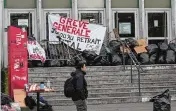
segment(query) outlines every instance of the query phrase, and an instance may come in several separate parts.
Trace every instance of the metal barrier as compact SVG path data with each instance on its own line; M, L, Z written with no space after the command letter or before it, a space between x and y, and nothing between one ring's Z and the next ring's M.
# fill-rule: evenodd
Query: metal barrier
M41 46L45 51L46 56L46 60L44 64L47 66L62 66L63 63L65 67L66 63L67 65L72 63L75 58L75 57L79 58L80 52L75 50L71 48L66 44L61 41L54 41L42 40L44 41L40 41L39 43ZM30 61L33 61L29 59L27 59Z

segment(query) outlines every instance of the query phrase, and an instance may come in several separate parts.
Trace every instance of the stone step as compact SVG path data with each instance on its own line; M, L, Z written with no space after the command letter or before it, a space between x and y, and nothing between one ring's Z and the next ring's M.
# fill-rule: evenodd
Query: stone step
M123 87L121 86L126 87L131 87L129 86L134 87L136 87L134 86L138 87L138 82L135 82L138 80L134 81L133 81L132 85L131 83L106 83L99 85L101 84L95 84L91 83L87 85L89 86L86 87L91 88L108 88L119 87ZM157 82L141 82L141 87L144 86L176 86L176 82L174 81L159 81L161 82L155 81ZM51 86L57 89L63 89L64 85L64 84L60 85L53 85Z
M73 67L46 67L44 68L29 68L29 73L33 73L33 72L38 73L47 72L54 73L57 72L55 73L60 72L70 72L75 71L75 68ZM114 67L110 66L93 66L91 67L90 65L88 68L87 66L87 71L94 71L92 72L96 71L100 72L99 71L105 72L103 71L122 71L122 66L112 66Z
M92 105L107 104L113 104L124 103L128 103L139 102L141 101L140 97L136 96L138 97L111 97L95 98L88 98L87 103L88 105ZM63 106L74 105L72 100L70 99L48 99L47 101L54 106Z
M124 78L119 78L105 79L99 78L101 79L93 79L87 80L87 83L90 84L101 84L116 83L125 83L123 84L128 83L132 82L131 81L131 77L126 77ZM175 78L169 77L171 78L158 77L158 78L142 79L141 78L141 82L154 82L159 81L157 82L168 81L175 81ZM58 78L54 79L50 79L51 85L64 85L64 84L66 80L67 79L61 79ZM40 82L44 82L46 83L48 81L43 78L29 78L29 82L32 83L37 83L39 84ZM138 79L134 78L136 79L133 79L133 82L138 82Z
M144 102L148 101L150 98L154 96L154 95L150 97L146 96L141 97L137 96L121 97L110 97L94 98L88 98L87 100L87 104L89 105L93 105L108 104L114 104L129 103L133 103L142 102L143 100L144 99L145 99ZM54 106L69 106L74 105L73 101L70 99L49 99L46 101L50 102L48 103Z
M138 92L138 87L118 87L114 88L88 88L90 94L91 93L102 93L106 92L107 93L122 92ZM158 92L166 90L166 89L175 90L176 88L175 86L144 86L146 87L141 87L141 91L145 92L146 91L154 91ZM64 90L62 89L56 89L56 93L59 94L64 94Z
M35 68L29 68L29 73L37 72L36 73L46 72L50 71L48 72L56 72L69 71L73 71L76 69L73 67L46 67L42 68L44 67L40 68L39 67ZM88 66L87 69L89 71L102 71L102 70L104 71L109 70L113 71L113 70L115 71L119 71L123 70L123 66L121 65L117 66ZM153 65L141 65L142 68L146 70L151 70L151 69L155 70L162 69L176 69L176 68L175 64L155 64ZM124 66L126 67L126 69L130 70L131 66L129 65ZM136 69L134 65L133 67L135 69Z
M99 78L105 79L120 78L124 78L129 77L127 78L131 77L131 75L131 74L120 74L122 75L118 74L119 75L115 74L111 73L112 74L106 74L106 73L103 75L86 75L85 77L87 80L91 79L89 80L96 79L101 79ZM56 76L50 75L45 76L41 74L40 76L38 75L39 76L33 75L29 75L29 79L33 79L32 78L42 81L48 80L46 79L50 78L52 80L61 80L66 79L72 76L68 75L66 75L60 76L61 75ZM153 73L148 73L146 74L141 74L141 79L146 78L144 79L149 78L160 78L158 77L162 78L160 77L167 78L176 78L176 74L175 73L173 74L165 74L157 73L159 74ZM134 77L132 78L138 78L138 75L137 74L133 74L132 76Z
M118 92L108 93L104 92L106 93L91 93L87 96L90 98L96 98L111 97L122 97L135 96L139 96L139 92ZM45 93L40 95L43 96L46 100L51 99L67 99L63 94L51 93L53 94ZM157 95L162 93L162 91L159 92L155 91L147 91L145 92L141 92L141 96L145 96L152 97L153 95ZM173 95L176 95L176 90L171 90L170 93L171 97Z
M32 76L39 77L43 76L44 77L49 77L47 76L55 77L57 76L66 77L70 76L71 71L65 72L60 71L56 72L51 72L48 71L44 72L38 72L30 73L29 71L29 77ZM118 75L116 76L121 75L131 75L131 72L129 71L115 71L109 70L111 71L87 71L87 76L91 75L92 76L96 76L100 75L98 76L105 75ZM148 70L145 72L141 73L141 75L151 75L155 74L153 75L159 74L157 75L162 74L168 74L166 75L170 74L174 74L176 73L176 69L170 69L169 71L164 69L159 69L161 70ZM133 75L136 75L139 74L135 71L133 71Z
M94 72L87 71L87 72L86 76L90 76L88 75L94 76L109 75L109 76L114 75L129 75L130 73L130 71L92 71ZM41 73L43 72L37 73L29 73L29 76L37 77L41 77L43 76L46 77L44 76L49 77L47 76L51 77L49 76L54 77L60 76L63 77L70 77L71 72L63 72L59 71L54 73L45 72ZM134 74L136 73L137 74L135 71Z

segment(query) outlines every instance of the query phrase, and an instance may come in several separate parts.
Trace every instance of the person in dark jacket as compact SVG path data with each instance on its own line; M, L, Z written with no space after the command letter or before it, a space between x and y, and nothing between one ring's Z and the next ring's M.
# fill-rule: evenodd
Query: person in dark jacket
M87 83L85 79L86 71L86 63L84 62L79 62L76 68L76 71L70 75L74 77L73 81L73 85L74 85L76 90L75 91L72 97L72 99L76 106L77 110L78 111L87 111L87 105L85 100L86 100L88 96Z

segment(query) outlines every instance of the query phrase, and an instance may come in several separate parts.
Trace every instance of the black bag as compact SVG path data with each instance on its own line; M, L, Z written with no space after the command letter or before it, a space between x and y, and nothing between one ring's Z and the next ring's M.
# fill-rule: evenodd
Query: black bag
M151 64L155 64L157 59L157 53L153 54L150 56L150 62Z
M75 92L75 88L72 81L73 81L73 77L70 77L72 78L68 78L65 82L64 87L64 95L69 98L72 97L74 92Z
M174 64L175 62L175 52L172 50L167 50L166 57L166 63L169 64Z
M165 62L165 55L161 54L160 56L159 54L158 63L160 64L164 64Z
M149 54L151 55L157 53L158 51L158 46L155 44L150 44L145 48L147 49Z
M148 64L149 62L149 55L146 53L141 53L139 57L141 63L144 64Z
M45 105L41 107L43 108L40 108L40 111L53 111L52 106L48 104Z
M8 95L1 93L1 105L10 105L10 102L14 102L12 100Z
M168 49L168 45L165 43L159 43L158 45L161 51L167 51Z
M112 54L112 65L116 66L117 65L121 65L122 64L122 60L120 56L117 54Z
M169 89L167 89L167 90L162 93L162 94L155 96L148 101L153 102L153 111L171 111L171 97L169 93Z
M176 52L176 43L170 43L169 46L169 48L175 52Z
M114 51L116 52L120 50L121 43L120 42L116 40L112 40L112 42L111 40L109 44L113 52Z
M30 107L28 108L32 110L34 107L35 106L37 105L34 99L30 96L26 96L25 101L26 106Z

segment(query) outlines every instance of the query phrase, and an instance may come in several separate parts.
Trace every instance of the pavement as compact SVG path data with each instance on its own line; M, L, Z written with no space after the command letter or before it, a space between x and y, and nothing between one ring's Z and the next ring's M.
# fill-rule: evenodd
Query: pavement
M88 105L88 110L86 111L153 111L153 103L146 102L148 103L134 103L118 104L114 104L98 105ZM74 106L60 106L57 111L76 111L76 107ZM176 101L172 101L171 106L171 111L176 111Z

